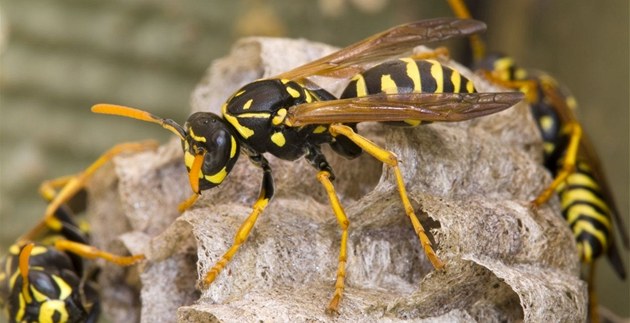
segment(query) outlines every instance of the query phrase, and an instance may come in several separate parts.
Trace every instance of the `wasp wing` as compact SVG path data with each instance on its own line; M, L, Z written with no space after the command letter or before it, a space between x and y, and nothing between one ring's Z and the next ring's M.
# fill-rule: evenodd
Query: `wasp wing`
M486 30L486 25L481 21L452 18L437 18L400 25L374 35L326 56L279 75L275 78L295 80L301 80L313 75L319 75L343 78L352 76L364 70L364 64L371 62L376 62L402 54L421 44L444 40L455 37L460 37Z
M416 93L394 94L379 93L362 97L306 103L291 107L287 113L286 124L292 126L301 126L311 124L351 123L374 121L373 122L413 120L430 121L461 121L494 113L509 108L523 99L524 95L520 92L503 92L501 93Z

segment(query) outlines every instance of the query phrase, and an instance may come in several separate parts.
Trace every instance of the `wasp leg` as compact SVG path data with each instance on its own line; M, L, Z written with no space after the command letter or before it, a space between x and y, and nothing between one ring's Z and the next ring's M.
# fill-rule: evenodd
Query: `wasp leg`
M178 212L181 213L182 213L191 207L196 202L200 195L199 193L193 193L189 198L182 202L178 205Z
M478 61L484 58L486 51L485 44L480 35L476 34L473 34L468 36L474 60ZM447 0L448 3L456 17L463 19L472 19L471 15L463 0Z
M207 288L214 280L217 276L232 258L238 250L241 245L245 242L258 217L263 211L274 194L274 187L271 169L267 161L262 155L258 154L259 155L251 155L250 158L252 161L263 169L263 179L258 199L253 206L253 210L237 231L233 244L206 274L202 284Z
M506 80L497 75L490 71L484 70L480 72L484 77L493 83L507 88L518 90L524 93L526 97L528 103L532 104L539 101L538 89L538 83L534 80Z
M422 60L431 59L444 58L448 59L450 57L450 53L448 49L449 48L443 47L441 46L427 52L422 52L415 54L410 57L411 58L415 60Z
M121 256L110 253L89 245L62 239L55 241L55 246L58 250L71 252L87 259L94 259L99 258L118 265L121 266L129 266L137 263L145 258L144 255Z
M140 151L150 149L157 147L157 142L153 141L143 141L145 142L124 143L116 145L102 155L85 170L69 178L61 180L57 182L53 181L48 183L44 182L43 187L40 187L40 192L44 192L43 194L45 198L52 192L55 185L65 181L63 186L48 205L43 219L30 231L21 237L19 241L31 240L46 228L59 232L63 227L63 222L55 217L55 211L75 196L85 185L87 181L93 174L97 170L114 157L124 152Z
M361 136L353 131L350 127L340 124L332 124L329 129L330 133L334 136L341 135L345 136L359 146L365 151L380 161L391 167L394 171L399 192L405 211L411 222L427 257L432 264L436 269L440 269L444 267L444 263L438 258L433 249L430 241L422 225L419 221L414 212L413 207L409 201L400 169L398 165L397 155L378 146L366 138Z
M346 274L345 266L347 261L347 242L349 222L342 206L339 200L332 182L335 178L332 169L321 152L317 147L309 147L306 158L312 166L320 170L317 175L317 179L323 186L327 193L334 214L342 231L337 273L334 294L326 310L329 314L338 313L339 306L345 286L344 282Z
M588 285L589 306L588 311L589 311L588 315L590 323L599 323L599 319L598 302L594 283L595 279L595 262L591 262L589 265L589 270L587 283Z
M71 180L76 176L74 175L66 175L68 176L63 176L55 179L47 180L40 184L39 193L45 200L49 202L53 200L57 195L57 190L64 187Z
M576 161L582 134L582 129L578 122L570 122L564 126L563 132L569 133L570 137L566 152L562 162L562 167L556 175L552 183L532 201L532 206L537 207L547 202L555 192L558 187L564 182L569 175L575 171Z
M317 175L317 179L324 187L328 195L332 209L342 230L340 252L339 252L337 276L335 286L335 292L327 308L327 313L338 313L339 304L345 287L344 282L346 274L345 266L347 259L347 243L349 222L347 218L344 210L340 203L333 185L330 179L331 175L328 171L322 170Z

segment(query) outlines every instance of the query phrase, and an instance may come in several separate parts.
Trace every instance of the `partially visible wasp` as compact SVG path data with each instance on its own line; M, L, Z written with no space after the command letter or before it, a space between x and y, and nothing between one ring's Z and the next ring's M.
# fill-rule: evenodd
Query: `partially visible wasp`
M400 56L420 44L483 31L486 26L480 21L440 18L401 25L375 35L329 55L272 78L259 80L246 85L234 93L221 108L222 117L208 112L199 112L191 115L183 127L171 120L158 117L144 111L116 105L100 104L93 107L92 112L129 117L158 124L177 135L181 140L193 195L179 206L181 211L191 206L202 191L220 185L230 172L241 152L245 153L254 164L261 168L264 173L260 193L251 213L237 232L233 245L205 275L203 285L208 286L228 263L248 236L258 217L273 196L274 188L270 166L262 153L269 153L284 160L295 160L303 156L318 172L317 179L323 185L342 232L335 290L327 309L329 313L337 313L344 287L349 222L332 183L335 177L331 168L319 146L328 143L335 152L349 159L359 156L363 150L393 169L404 210L412 224L427 257L436 269L444 268L444 264L436 255L407 195L397 156L393 153L378 146L356 132L356 123L371 121L414 126L423 122L467 120L497 112L512 106L524 97L520 92L494 93L477 93L472 82L457 71L436 61L413 58L388 59ZM320 75L351 79L339 99L306 78L314 75Z
M67 176L44 182L40 187L40 195L49 202L49 215L9 248L9 253L0 263L0 304L10 322L96 322L100 313L99 295L96 283L96 271L87 270L83 258L90 259L100 258L122 266L132 265L145 258L141 255L119 256L103 251L89 245L88 233L75 219L75 212L66 203L73 199L83 188L86 180L99 168L114 156L124 151L136 151L156 145L152 143L128 143L118 145L108 151L84 171L76 175Z
M500 85L510 88L518 89L524 92L544 142L544 164L554 177L552 182L532 202L533 206L537 207L547 202L556 192L559 196L563 215L569 224L575 237L580 258L590 269L586 278L589 288L591 319L596 315L596 302L593 288L595 265L595 260L605 254L619 277L625 280L626 274L623 262L616 247L613 229L613 216L617 224L625 247L629 247L628 236L608 185L596 153L585 134L574 112L577 105L574 97L550 76L542 72L525 70L517 66L511 57L501 54L486 54L485 45L479 37L469 38L477 70L485 74L488 79ZM447 0L458 18L470 18L470 14L462 0Z

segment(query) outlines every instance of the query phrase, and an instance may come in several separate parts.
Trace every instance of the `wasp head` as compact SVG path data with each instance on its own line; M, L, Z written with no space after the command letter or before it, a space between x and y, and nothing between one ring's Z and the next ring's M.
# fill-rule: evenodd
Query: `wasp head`
M92 111L98 113L122 116L159 124L164 128L174 133L181 139L184 152L185 164L188 171L191 187L195 193L217 186L223 181L234 165L239 155L239 144L235 133L223 119L213 113L201 112L192 114L183 127L172 120L161 118L144 111L128 107L108 104L99 104L92 107Z

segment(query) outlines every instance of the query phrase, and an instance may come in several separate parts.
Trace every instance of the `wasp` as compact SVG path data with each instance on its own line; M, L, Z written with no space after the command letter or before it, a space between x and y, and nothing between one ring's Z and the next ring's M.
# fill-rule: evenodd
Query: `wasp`
M486 54L485 43L475 34L470 40L475 68L495 83L524 92L543 140L543 158L545 166L553 176L553 180L532 202L533 206L537 207L547 202L555 193L559 196L563 216L568 223L576 239L577 248L581 261L590 267L587 279L591 304L591 318L595 313L595 297L593 288L595 260L602 256L606 255L620 279L625 279L626 271L615 242L613 230L613 217L619 227L619 232L626 248L628 248L628 237L596 152L589 140L575 114L577 104L573 95L553 78L544 72L527 70L516 65L513 59L505 55L496 53ZM447 0L457 17L469 18L470 14L462 0Z
M76 221L75 211L65 202L71 202L82 190L87 179L99 168L114 156L124 151L136 151L156 144L148 143L127 143L118 145L108 151L81 173L43 182L39 191L43 198L49 202L45 217L31 230L10 247L7 255L0 263L0 307L5 307L5 312L10 322L97 322L100 312L98 288L96 281L98 270L88 270L84 259L100 258L122 266L129 266L145 258L141 255L125 256L116 255L97 249L89 244L89 234L86 228Z
M292 161L303 157L318 171L316 176L326 192L334 214L341 230L341 240L334 294L326 311L337 314L344 287L349 221L337 196L333 183L334 173L321 150L321 145L328 144L334 152L349 159L357 157L364 151L391 168L395 175L397 187L403 207L418 237L428 259L437 270L445 266L438 257L408 198L397 156L357 133L356 123L372 121L412 126L430 122L461 121L494 113L512 106L524 97L520 92L492 93L477 93L472 82L458 72L433 59L419 57L393 59L421 44L479 32L485 29L485 25L479 21L448 18L438 18L401 25L372 36L324 57L274 77L255 81L236 91L221 107L221 116L206 112L193 113L182 127L172 120L159 117L138 109L108 104L99 104L92 107L92 112L128 117L158 124L177 135L181 140L193 195L180 205L180 212L193 205L202 191L218 186L227 176L242 152L264 173L259 195L250 214L238 230L233 244L205 275L202 285L207 286L213 282L247 238L256 221L274 194L272 171L264 154L268 153L279 158ZM351 79L339 99L307 78L316 75Z

